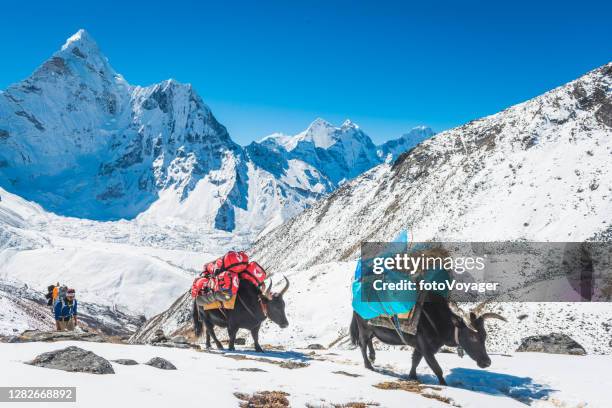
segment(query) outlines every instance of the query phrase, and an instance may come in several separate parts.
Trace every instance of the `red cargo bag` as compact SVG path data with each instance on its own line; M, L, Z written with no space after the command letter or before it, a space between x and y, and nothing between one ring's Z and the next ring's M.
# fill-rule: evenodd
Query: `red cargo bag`
M242 251L238 252L230 251L224 255L223 260L223 271L229 271L235 273L239 273L244 271L247 267L249 260L248 255Z
M245 271L240 274L240 278L250 281L252 283L256 286L262 285L267 276L266 271L256 262L249 262Z

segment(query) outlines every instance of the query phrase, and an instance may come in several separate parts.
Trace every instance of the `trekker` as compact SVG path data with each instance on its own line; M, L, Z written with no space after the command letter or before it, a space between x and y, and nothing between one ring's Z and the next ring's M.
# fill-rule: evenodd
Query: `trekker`
M73 331L77 325L77 301L75 298L75 290L71 288L66 290L65 296L60 296L54 306L54 312L56 323L56 327L57 331Z
M54 294L53 296L56 286L54 285L49 285L47 289L48 293L44 296L47 300L47 306L51 306L53 312Z

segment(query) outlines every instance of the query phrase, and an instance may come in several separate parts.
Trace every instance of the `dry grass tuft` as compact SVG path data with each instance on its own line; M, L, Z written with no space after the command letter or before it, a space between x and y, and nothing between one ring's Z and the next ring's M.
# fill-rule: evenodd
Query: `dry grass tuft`
M434 386L421 384L415 381L397 380L399 381L392 381L375 384L374 387L386 390L401 390L416 393L426 398L434 399L453 406L460 407L452 399L432 392L423 392L427 390L439 391L443 388Z
M239 405L242 408L285 408L290 406L287 397L290 394L280 391L261 391L250 395L243 393L234 392L234 396L241 401Z

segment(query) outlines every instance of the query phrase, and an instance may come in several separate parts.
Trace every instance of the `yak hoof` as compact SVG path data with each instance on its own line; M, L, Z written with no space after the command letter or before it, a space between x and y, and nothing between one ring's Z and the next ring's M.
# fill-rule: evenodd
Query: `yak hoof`
M447 386L447 384L445 380L445 378L444 380L443 378L439 380L439 384L443 386Z
M376 358L375 354L371 354L370 353L369 358L372 362L374 362Z
M408 379L414 381L418 381L418 377L417 377L416 373L410 373L408 377Z

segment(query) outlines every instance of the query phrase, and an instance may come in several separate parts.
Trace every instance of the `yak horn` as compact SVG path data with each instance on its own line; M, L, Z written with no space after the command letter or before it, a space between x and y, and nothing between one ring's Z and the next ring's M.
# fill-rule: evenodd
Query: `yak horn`
M273 285L273 281L271 277L269 280L270 281L268 286L265 289L262 295L267 298L270 299L271 297L271 289Z
M470 316L463 311L455 302L449 300L448 303L449 308L452 313L461 318L467 327L471 330L477 333L477 329L473 327Z
M480 316L483 320L489 318L491 318L501 320L505 322L507 322L507 319L501 315L493 312L489 312L485 313Z
M476 318L480 317L484 312L484 310L487 305L490 301L491 300L485 300L472 309L471 312L472 313L474 314Z
M287 277L283 275L285 282L285 287L281 290L282 291L278 294L282 296L285 292L289 289L290 283Z

